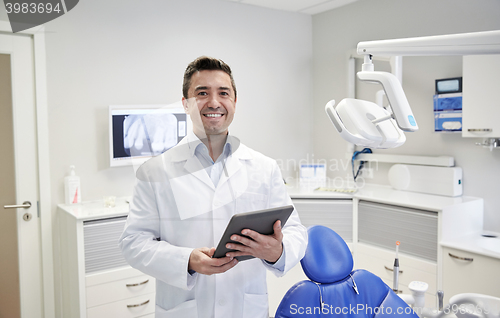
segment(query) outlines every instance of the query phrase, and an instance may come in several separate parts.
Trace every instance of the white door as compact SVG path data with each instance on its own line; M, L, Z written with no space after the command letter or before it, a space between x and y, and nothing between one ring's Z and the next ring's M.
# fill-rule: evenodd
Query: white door
M13 317L32 318L43 317L42 274L40 228L40 219L38 213L38 183L35 102L33 40L31 36L0 34L0 174L0 317ZM11 207L23 204L26 207Z

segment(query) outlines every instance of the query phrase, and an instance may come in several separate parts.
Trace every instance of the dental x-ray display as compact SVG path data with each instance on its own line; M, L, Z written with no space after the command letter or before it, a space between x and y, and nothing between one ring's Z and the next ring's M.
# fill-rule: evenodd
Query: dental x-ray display
M110 166L118 166L136 164L140 164L148 159L164 152L176 145L181 140L186 136L188 129L188 117L182 107L172 107L157 105L123 106L116 106L114 105L110 107Z
M123 139L124 149L128 156L154 156L162 153L177 144L178 140L178 119L174 114L168 113L166 114L133 114L126 116L123 122Z

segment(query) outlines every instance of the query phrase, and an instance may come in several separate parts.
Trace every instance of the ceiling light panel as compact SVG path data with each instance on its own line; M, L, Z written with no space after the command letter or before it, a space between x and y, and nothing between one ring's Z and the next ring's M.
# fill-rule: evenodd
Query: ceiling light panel
M303 9L320 4L325 2L325 0L244 0L239 2L243 3L248 4L265 7L280 10L299 12Z

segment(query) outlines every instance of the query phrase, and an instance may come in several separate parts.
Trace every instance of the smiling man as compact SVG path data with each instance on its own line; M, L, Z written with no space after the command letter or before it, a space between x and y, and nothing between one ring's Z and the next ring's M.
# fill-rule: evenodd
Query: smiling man
M287 193L278 167L275 161L245 146L236 138L228 133L228 129L234 117L236 106L236 89L230 67L219 59L200 57L188 65L184 75L183 94L182 102L193 123L193 130L175 147L145 163L137 172L137 181L126 227L119 243L124 256L130 265L156 278L157 285L156 302L156 317L215 318L239 317L268 318L268 301L266 279L266 269L280 277L297 264L304 255L307 243L307 233L295 210L282 229L278 220L274 225L274 235L265 235L246 229L231 238L242 245L228 247L235 250L222 258L211 258L220 239L230 219L234 214L293 204ZM256 258L237 263L236 256L250 255Z
M206 59L200 59L198 63L191 63L185 72L183 90L183 97L182 101L187 113L191 116L193 123L193 131L196 136L203 140L209 151L211 157L214 161L219 157L220 152L213 153L214 150L221 150L228 134L228 128L234 118L236 102L236 91L233 79L228 66L224 69L223 64L219 64L222 69L210 69L217 66L218 60ZM210 63L216 63L211 66Z

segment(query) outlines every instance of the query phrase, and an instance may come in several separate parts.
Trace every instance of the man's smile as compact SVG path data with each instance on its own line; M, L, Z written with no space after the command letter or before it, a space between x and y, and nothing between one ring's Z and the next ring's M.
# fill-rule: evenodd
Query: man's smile
M223 116L225 114L215 113L211 113L207 114L203 114L203 116L211 118L219 118Z

